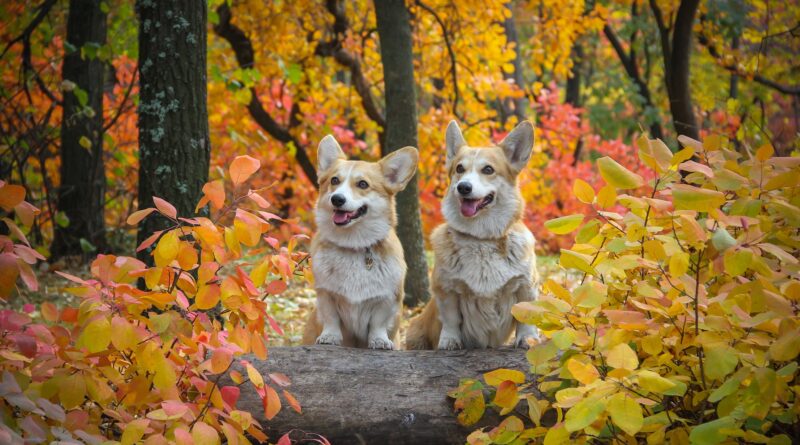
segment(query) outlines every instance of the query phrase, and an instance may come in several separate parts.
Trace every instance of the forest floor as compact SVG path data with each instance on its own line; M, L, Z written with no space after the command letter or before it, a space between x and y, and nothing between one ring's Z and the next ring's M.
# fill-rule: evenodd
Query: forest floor
M48 301L60 306L75 304L77 299L65 290L70 285L66 280L54 272L54 269L84 278L89 278L89 263L76 261L61 262L54 266L44 263L35 271L39 282L39 291L33 292L22 286L18 286L19 294L8 301L4 306L36 314L39 305L43 302ZM273 346L291 346L298 345L302 338L305 322L314 306L315 298L315 290L295 281L283 294L266 296L266 300L269 305L269 313L278 323L285 333L282 337L271 331L269 344ZM566 273L558 264L558 256L539 256L537 264L542 282L547 279L552 279L568 287L580 278L576 275ZM403 339L410 319L422 310L422 306L413 308L405 307L397 339Z

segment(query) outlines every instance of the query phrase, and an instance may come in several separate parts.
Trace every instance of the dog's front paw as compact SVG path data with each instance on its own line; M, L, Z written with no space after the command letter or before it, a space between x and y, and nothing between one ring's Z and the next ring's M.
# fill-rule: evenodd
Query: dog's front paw
M463 344L461 339L455 337L449 336L441 336L438 344L437 349L444 350L458 350L463 349Z
M531 342L536 342L536 336L530 335L526 335L524 336L520 336L515 339L514 346L515 348L528 349L530 348Z
M387 338L376 337L369 340L368 345L369 348L372 349L393 350L394 348L393 342Z
M322 333L316 340L316 344L327 345L334 345L338 346L342 344L343 339L341 335L326 333Z

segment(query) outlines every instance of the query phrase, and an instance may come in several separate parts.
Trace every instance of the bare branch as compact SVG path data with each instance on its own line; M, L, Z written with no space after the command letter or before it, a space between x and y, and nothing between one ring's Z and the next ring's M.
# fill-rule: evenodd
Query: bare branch
M316 188L318 180L315 167L308 156L307 147L291 134L289 130L278 123L264 108L255 89L250 87L251 99L248 105L248 111L259 126L275 139L285 144L292 143L295 147L295 158L308 179ZM231 11L226 2L217 8L217 13L219 17L219 23L214 26L214 32L227 41L231 45L240 68L249 68L254 66L254 52L252 43L247 35L238 27L231 22L232 18ZM293 106L292 115L296 111ZM295 121L290 116L290 122Z

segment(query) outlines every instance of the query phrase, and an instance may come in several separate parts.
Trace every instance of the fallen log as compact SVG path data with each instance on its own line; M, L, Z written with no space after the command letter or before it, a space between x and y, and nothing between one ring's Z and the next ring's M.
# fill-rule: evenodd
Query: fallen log
M236 408L251 412L264 426L272 442L285 433L294 430L322 434L333 444L463 444L467 435L477 427L499 424L499 419L491 408L487 408L486 414L479 424L464 428L458 424L453 409L453 400L447 397L447 392L457 387L461 378L474 377L498 368L516 369L528 373L529 366L522 351L510 348L466 351L381 351L327 346L271 347L267 361L246 357L263 374L278 372L286 374L291 380L290 390L302 405L302 415L285 406L272 421L265 421L261 399L249 385L244 385ZM293 439L303 434L292 434Z

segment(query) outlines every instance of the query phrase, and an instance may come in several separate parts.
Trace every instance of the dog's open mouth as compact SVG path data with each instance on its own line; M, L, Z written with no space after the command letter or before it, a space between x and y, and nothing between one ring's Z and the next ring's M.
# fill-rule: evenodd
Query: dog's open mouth
M461 212L463 216L468 217L472 217L476 215L479 211L491 203L494 199L494 193L490 193L490 194L481 199L474 199L462 198L461 205Z
M348 224L352 221L362 216L367 213L367 205L364 205L354 211L334 210L333 217L333 222L338 226L343 226Z

